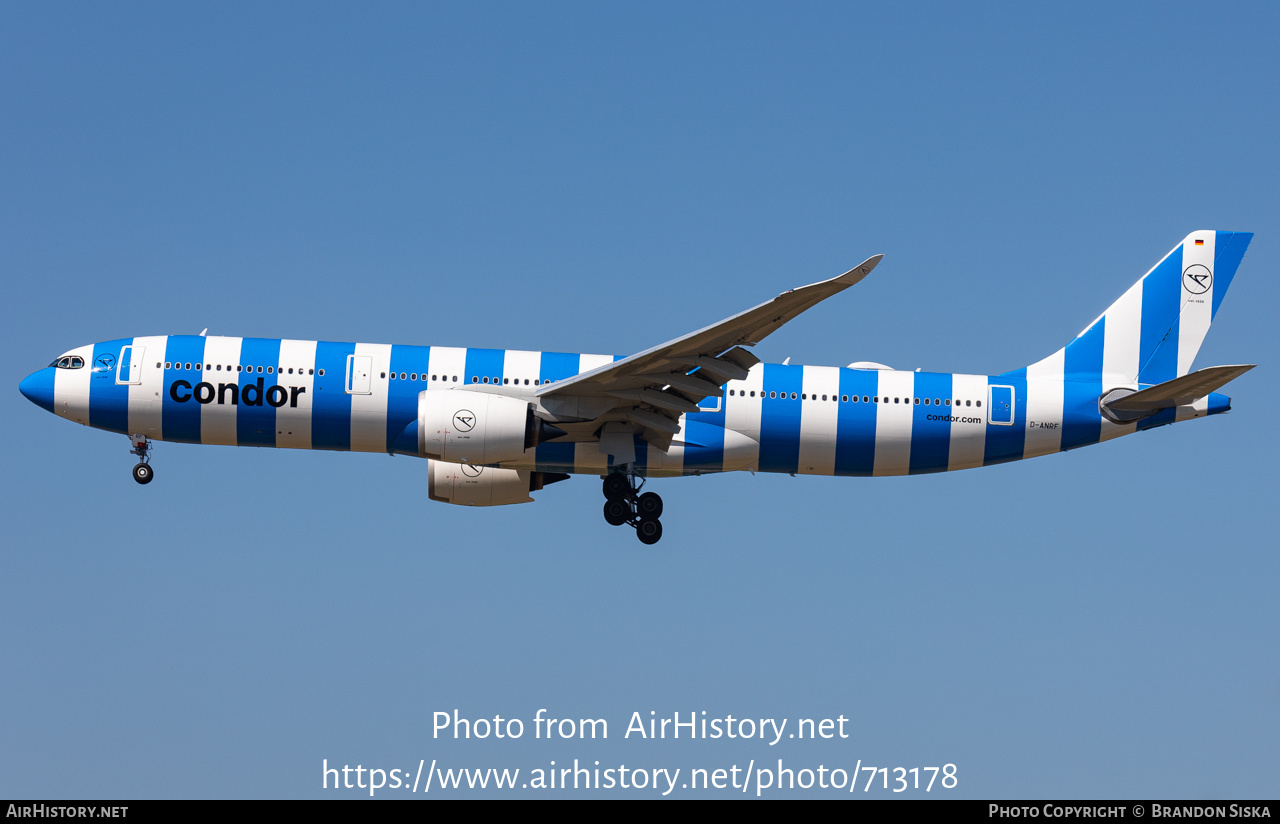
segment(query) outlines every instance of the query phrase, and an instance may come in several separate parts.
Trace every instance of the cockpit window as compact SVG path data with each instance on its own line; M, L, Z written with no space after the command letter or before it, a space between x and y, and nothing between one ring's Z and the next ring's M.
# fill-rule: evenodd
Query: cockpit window
M79 356L63 356L50 364L51 367L66 369L77 369L84 367L84 360Z

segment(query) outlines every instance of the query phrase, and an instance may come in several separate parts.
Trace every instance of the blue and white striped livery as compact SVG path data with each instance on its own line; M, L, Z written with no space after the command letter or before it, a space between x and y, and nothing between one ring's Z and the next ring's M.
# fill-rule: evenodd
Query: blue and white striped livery
M662 499L639 489L647 478L736 471L868 476L918 474L971 468L1069 450L1152 427L1227 411L1231 400L1215 391L1252 366L1223 366L1191 371L1194 358L1253 236L1247 232L1197 231L1188 236L1063 349L1023 369L992 376L896 371L878 364L856 363L844 368L762 363L747 349L813 305L860 281L880 262L880 255L831 280L801 287L711 326L628 357L505 350L202 336L133 337L77 347L22 381L19 389L30 401L60 417L130 437L139 460L133 475L140 484L151 481L150 441L396 453L426 458L430 498L454 504L487 506L531 501L530 493L574 473L605 476L605 518L615 525L631 524L646 544L661 537Z

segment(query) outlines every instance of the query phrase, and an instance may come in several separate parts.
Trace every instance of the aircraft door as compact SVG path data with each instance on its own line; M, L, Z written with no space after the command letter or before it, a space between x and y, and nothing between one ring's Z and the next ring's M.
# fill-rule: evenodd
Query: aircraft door
M1014 422L1014 387L991 385L989 389L988 408L988 419L991 424L1011 426Z
M346 393L351 394L371 394L372 370L372 356L348 354L346 372Z
M139 385L142 381L142 370L145 347L130 345L126 345L121 350L117 364L116 385Z

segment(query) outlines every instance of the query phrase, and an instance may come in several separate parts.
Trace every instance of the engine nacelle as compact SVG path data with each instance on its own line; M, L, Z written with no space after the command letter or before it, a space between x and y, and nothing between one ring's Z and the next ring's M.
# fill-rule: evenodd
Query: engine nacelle
M527 401L503 395L463 390L421 391L418 406L418 446L420 456L451 462L476 465L490 464L519 459L527 449L537 446L543 423L533 415L531 406Z
M437 460L428 460L429 496L434 501L469 506L492 506L531 502L529 471L465 465Z
M568 474L535 472L502 468L465 465L428 459L429 497L434 501L469 506L492 506L531 502L530 492L542 489L546 485L567 479Z

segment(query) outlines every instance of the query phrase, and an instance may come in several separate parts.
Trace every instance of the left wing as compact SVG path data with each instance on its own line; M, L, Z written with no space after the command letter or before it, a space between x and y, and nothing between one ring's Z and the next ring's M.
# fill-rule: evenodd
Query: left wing
M591 404L594 422L626 421L647 440L665 450L669 446L672 436L680 431L679 415L697 412L699 400L724 394L721 385L729 380L742 380L759 359L742 347L753 346L803 312L862 280L884 257L878 254L838 277L783 292L771 300L699 330L612 363L544 386L537 391L538 399L551 408L556 398L596 398L606 403Z

